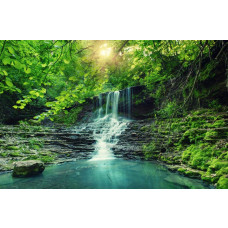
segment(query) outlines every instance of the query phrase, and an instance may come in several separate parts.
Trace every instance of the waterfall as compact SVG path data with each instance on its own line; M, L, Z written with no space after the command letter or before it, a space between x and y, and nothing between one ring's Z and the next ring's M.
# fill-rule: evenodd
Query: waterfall
M121 134L126 128L128 123L129 123L129 119L122 117L118 115L119 105L121 94L119 90L114 92L110 92L107 94L100 94L98 98L98 105L99 103L98 111L98 115L96 119L94 119L93 128L94 129L93 134L95 141L96 139L95 148L95 156L90 160L98 160L113 159L115 158L113 154L112 149L118 142L118 138ZM130 118L131 108L131 89L129 88L122 92L122 104L124 112L125 116ZM104 117L103 114L103 103L106 104ZM125 113L126 109L127 113Z
M118 111L119 97L120 92L119 91L115 91L113 94L113 99L112 110L112 114L113 118L117 119L118 115Z
M105 115L107 116L109 108L110 102L110 98L111 92L109 92L107 97L106 106L106 114Z

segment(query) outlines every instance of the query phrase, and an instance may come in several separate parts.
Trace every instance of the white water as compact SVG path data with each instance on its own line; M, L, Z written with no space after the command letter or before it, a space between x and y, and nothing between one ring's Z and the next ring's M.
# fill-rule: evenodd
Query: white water
M100 94L98 98L99 100L99 104L98 117L99 119L101 117L103 112L102 103L102 94Z
M98 115L94 122L94 129L93 136L96 141L95 148L95 156L90 160L98 160L115 159L113 154L112 149L118 142L118 138L121 134L126 128L129 120L118 115L118 108L119 104L120 92L116 91L114 92L109 92L106 97L105 95L106 101L105 114L106 115L102 116L103 111L102 102L102 97L100 94L99 99ZM123 97L124 106L126 106L125 98ZM129 110L129 106L126 108Z

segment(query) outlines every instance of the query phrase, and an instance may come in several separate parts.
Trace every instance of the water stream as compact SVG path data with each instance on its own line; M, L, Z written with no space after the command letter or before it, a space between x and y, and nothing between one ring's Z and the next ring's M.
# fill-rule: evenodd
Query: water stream
M123 117L118 117L118 111L120 94L119 90L114 92L110 92L105 96L100 95L99 96L99 102L98 113L97 118L94 119L93 123L93 136L96 141L95 148L95 154L91 160L98 160L115 159L115 158L112 152L112 147L118 142L118 138L121 134L126 128L129 120ZM103 103L107 105L103 109L102 100L103 96L105 97L106 102ZM103 110L105 109L105 115Z
M91 159L71 162L58 165L54 165L47 167L41 175L29 178L13 178L10 172L0 175L0 188L70 188L83 189L87 188L104 189L114 189L119 188L123 189L130 188L136 189L155 188L175 189L186 188L209 188L202 181L184 177L176 173L171 172L165 167L157 162L137 161L129 161L114 157L112 149L118 141L118 137L127 129L127 126L130 121L132 104L132 91L129 87L128 89L121 91L110 92L106 94L100 94L98 98L98 103L93 121L88 124L82 125L74 130L79 133L89 127L96 142L94 146L94 155Z

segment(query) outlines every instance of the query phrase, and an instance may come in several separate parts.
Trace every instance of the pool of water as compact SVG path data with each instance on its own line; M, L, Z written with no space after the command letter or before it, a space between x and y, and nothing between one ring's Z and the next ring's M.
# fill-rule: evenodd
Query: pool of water
M199 189L208 188L210 187L200 180L193 179L179 175L178 173L171 172L164 166L155 162L143 161L129 161L121 159L112 159L108 160L87 160L71 162L46 167L43 173L35 177L23 178L13 178L11 173L0 174L0 188L3 189Z

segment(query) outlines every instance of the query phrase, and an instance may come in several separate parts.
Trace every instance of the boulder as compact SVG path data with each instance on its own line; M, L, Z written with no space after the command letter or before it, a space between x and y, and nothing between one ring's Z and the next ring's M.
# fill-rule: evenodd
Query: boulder
M15 177L26 177L35 175L39 174L43 172L45 168L44 163L40 162L42 161L33 160L30 160L26 161L20 161L15 163L12 175Z

